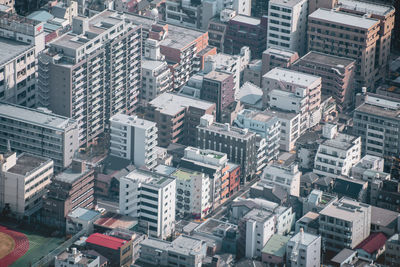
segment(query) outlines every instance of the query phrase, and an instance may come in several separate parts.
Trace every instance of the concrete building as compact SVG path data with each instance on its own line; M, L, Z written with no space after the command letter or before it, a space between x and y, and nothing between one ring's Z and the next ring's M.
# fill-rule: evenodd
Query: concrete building
M222 117L222 113L234 100L235 85L234 81L233 74L220 71L212 71L203 76L203 83L201 91L200 98L209 102L216 103L216 118L219 123Z
M192 145L196 144L197 131L195 126L199 125L201 116L207 114L215 116L215 104L186 96L169 93L164 93L151 101L147 107L145 115L146 119L157 123L158 133L158 144L163 147L167 147L171 143L180 143L186 145Z
M275 232L274 216L271 212L265 211L258 209L253 209L245 215L239 220L238 226L239 232L238 253L246 257L246 258L261 257L261 252L263 248L267 242Z
M171 235L174 232L175 224L176 190L176 180L170 177L142 170L136 169L120 179L120 188L119 209L121 214L127 215L138 218L140 227L144 229L144 232L156 237L164 239Z
M315 11L320 8L333 9L337 5L339 0L309 0L309 14L313 13Z
M307 197L303 201L303 215L307 214L309 212L319 213L322 210L328 205L338 200L337 196L331 194L317 189L313 189Z
M400 255L398 252L400 249L400 234L395 234L389 238L386 242L385 259L385 265L390 267L394 267L399 264L400 259Z
M208 25L208 29L207 29L209 36L209 45L217 48L217 52L219 53L224 51L224 43L226 34L227 26L229 20L236 16L236 11L235 11L231 9L225 9L220 12L220 16L218 18L217 16L210 19Z
M242 78L243 83L249 82L259 87L261 87L262 73L261 75L262 69L262 61L259 59L254 59L256 60L252 60L246 67L243 73L243 80Z
M270 107L297 113L300 113L300 134L304 133L309 128L314 126L320 122L321 118L321 90L322 82L321 77L316 76L282 68L277 67L267 73L263 77L263 86L264 94L263 101L264 105L268 104Z
M314 168L313 172L322 176L328 176L334 178L341 176L348 176L353 166L361 160L361 137L354 136L337 132L337 125L325 124L323 127L323 137L326 138L319 146L314 162Z
M103 132L110 117L118 113L133 113L137 106L141 75L141 27L127 21L122 15L114 11L107 10L90 17L74 17L72 25L72 31L63 35L50 43L49 47L39 58L39 78L38 83L39 105L50 109L55 113L75 119L79 126L79 146L87 146Z
M7 103L0 103L0 149L4 151L8 146L8 140L12 150L19 153L24 152L52 159L54 163L55 172L61 171L69 166L72 162L73 156L79 146L78 141L78 127L76 121L71 119L40 110L27 108Z
M213 122L213 118L209 115L206 115L201 118L200 123L197 127L198 133L197 146L202 149L208 149L220 152L227 153L229 161L241 165L242 180L245 181L252 176L256 172L258 167L255 163L258 157L256 143L256 134L247 130L229 126L228 124L224 124Z
M206 242L196 238L185 235L181 235L172 242L151 238L149 238L140 243L141 248L140 253L139 263L146 265L164 266L173 265L180 266L184 265L191 266L202 266L203 261L206 256Z
M311 51L305 55L293 64L292 69L317 76L322 78L321 94L325 96L333 96L336 102L339 111L347 110L353 106L355 94L354 82L355 70L355 60L347 57L340 57L336 56L313 51Z
M72 248L70 252L69 250L64 251L55 257L55 267L100 267L100 256L96 256L82 253L75 248Z
M283 236L278 234L274 234L268 241L262 250L262 263L263 263L268 267L275 267L273 266L281 267L285 266L286 245L289 240L290 240L290 236Z
M171 177L176 179L176 212L184 216L189 215L197 219L201 219L207 215L210 211L212 205L211 198L212 193L211 190L210 177L204 173L202 173L181 168L179 168L171 174Z
M116 114L110 118L110 155L129 160L137 167L145 167L148 169L153 169L157 163L156 152L155 148L157 145L157 132L158 130L155 122L140 119L135 115L130 116L125 114Z
M46 224L60 229L65 230L66 217L71 212L79 208L93 209L96 204L94 193L94 170L87 168L84 162L73 161L72 167L60 173L53 178L51 183L48 187L48 191L43 203L43 216Z
M378 80L384 77L378 73L382 63L379 59L380 47L380 20L366 16L351 14L347 12L333 11L321 8L309 15L308 24L308 49L338 56L356 59L355 75L356 83L356 89L365 86L369 88L374 88L375 84ZM359 1L352 1L356 4L364 5ZM381 31L387 31L386 27ZM390 37L386 42L390 42Z
M328 205L320 212L319 223L319 231L322 237L326 249L337 252L344 248L354 249L359 244L370 235L371 213L371 206L363 203L358 202L344 197L339 200Z
M265 167L262 177L261 182L271 185L278 185L282 187L286 190L289 195L298 196L300 195L300 181L301 173L298 169L298 165L295 161L296 157L295 154L284 153L286 154L281 155L278 159Z
M281 124L280 120L276 117L268 115L263 112L259 112L245 109L238 113L236 120L234 121L234 125L239 126L237 127L248 129L253 132L254 132L266 141L266 147L265 145L266 154L266 158L265 162L267 163L272 160L277 158L279 151L280 132Z
M68 235L74 235L78 233L83 230L84 230L85 234L89 235L89 234L93 233L93 225L101 216L101 212L96 210L88 209L80 207L77 207L77 208L69 213L66 217L66 226L65 233Z
M268 10L268 27L267 48L272 47L279 47L298 52L301 56L306 53L307 24L308 6L308 0L292 0L286 1L274 0L270 0Z
M276 67L286 68L290 68L293 63L297 60L299 59L299 57L298 52L285 49L281 47L270 47L263 52L262 57L262 75L266 74L268 72Z
M0 181L1 185L0 196L0 207L8 209L12 216L21 219L30 218L42 208L42 199L46 192L46 187L50 184L50 180L53 174L53 161L50 159L25 153L21 154L17 157L15 152L7 152L7 154L2 154L0 174Z
M288 241L286 249L286 258L287 266L290 267L304 266L305 267L316 267L320 266L321 260L321 236L317 236L309 233L304 232L302 228L299 232Z

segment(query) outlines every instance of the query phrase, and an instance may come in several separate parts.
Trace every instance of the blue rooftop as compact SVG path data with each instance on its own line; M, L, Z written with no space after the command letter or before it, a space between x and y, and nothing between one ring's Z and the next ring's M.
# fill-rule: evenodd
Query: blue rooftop
M37 11L36 11L27 16L28 19L30 19L42 22L46 22L54 18L54 16L49 13L49 12L41 10Z
M100 212L93 210L86 209L84 208L78 207L78 208L67 215L72 218L77 218L83 221L90 221L97 217L99 214L100 216Z

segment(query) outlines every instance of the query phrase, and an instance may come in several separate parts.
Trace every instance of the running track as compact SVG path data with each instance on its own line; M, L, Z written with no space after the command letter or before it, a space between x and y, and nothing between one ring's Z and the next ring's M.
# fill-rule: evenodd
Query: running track
M1 259L0 260L0 267L4 267L9 266L22 256L28 251L29 247L29 241L25 234L11 230L6 227L0 226L0 232L7 234L13 238L15 243L15 247L13 251L12 252Z

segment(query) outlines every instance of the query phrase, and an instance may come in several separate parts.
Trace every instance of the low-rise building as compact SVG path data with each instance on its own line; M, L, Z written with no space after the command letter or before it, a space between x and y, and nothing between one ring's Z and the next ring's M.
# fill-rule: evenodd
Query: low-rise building
M70 252L68 249L64 251L55 257L55 267L100 267L100 257L80 252L76 248L72 248Z
M311 234L318 235L319 225L319 214L317 213L311 212L307 212L306 214L297 221L296 220L295 228L295 232L297 233L301 231L302 228L303 230L303 231Z
M337 201L338 200L337 196L331 194L326 192L320 191L322 190L313 189L309 195L303 201L303 215L307 214L309 212L319 213L322 210L327 206L332 203Z
M267 242L262 250L262 263L266 265L264 266L271 267L281 267L285 266L285 264L286 246L290 239L290 236L283 236L278 234L274 234Z
M298 266L311 267L316 267L320 266L321 260L321 236L319 236L304 232L302 228L301 231L291 238L287 244L286 251L286 258L287 266L292 267Z
M293 63L300 58L299 57L298 52L289 50L279 47L271 47L269 48L263 52L262 57L262 75L266 74L268 72L276 67L289 68L290 68Z
M400 234L395 234L389 238L386 242L385 259L385 265L388 266L393 267L397 266L400 261L400 255L398 251L400 250Z
M371 261L375 262L385 251L385 244L387 240L387 237L382 233L371 233L371 235L363 241L355 248L358 253L358 258L369 261Z
M86 235L87 234L91 234L93 231L93 225L96 220L100 218L101 214L99 211L92 210L79 207L67 214L66 223L66 234L70 235L74 235L82 230L84 230Z

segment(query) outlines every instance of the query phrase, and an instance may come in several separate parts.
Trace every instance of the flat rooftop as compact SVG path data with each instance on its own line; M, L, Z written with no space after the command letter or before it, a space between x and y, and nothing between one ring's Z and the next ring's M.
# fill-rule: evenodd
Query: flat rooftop
M354 250L348 249L349 248L345 248L343 249L331 259L332 262L339 263L339 264L342 263L354 254L358 253Z
M81 178L87 175L92 172L94 172L90 169L87 169L83 172L76 172L71 169L73 168L69 168L55 176L53 179L58 181L70 184L72 184Z
M255 135L255 133L250 131L247 129L243 129L233 126L229 126L225 124L215 122L208 126L203 126L199 125L198 127L202 128L206 128L209 132L210 131L237 138L244 139L248 139L253 136Z
M0 38L0 66L18 57L23 53L31 49L34 49L34 45L30 45L20 42L5 38L1 37Z
M100 215L100 212L93 210L82 208L83 207L78 207L78 208L68 214L68 217L73 218L77 218L84 221L90 221Z
M251 210L243 216L244 219L257 221L260 222L264 222L273 216L273 213L265 210L255 208Z
M267 54L276 56L277 57L286 58L290 58L296 54L297 54L297 52L277 47L271 47L264 51L263 54Z
M126 175L125 178L130 179L135 181L139 181L144 184L150 185L154 187L162 188L171 183L174 179L168 176L163 175L145 170L136 169Z
M383 16L395 11L394 7L380 3L375 3L371 0L367 1L351 0L339 0L338 5L339 3L339 7L345 9L350 10L354 10L359 12L363 12L367 14L375 14Z
M55 130L63 130L68 127L75 122L73 119L42 111L38 109L33 109L17 105L11 104L4 102L0 102L0 117L2 117L27 123L28 124L35 125L46 128L51 128Z
M194 231L199 233L201 232L213 235L217 230L222 230L233 229L237 230L237 226L236 225L221 221L216 219L210 218L198 226Z
M204 76L205 79L208 79L217 81L222 82L229 78L229 77L233 75L224 72L218 71L213 70Z
M299 231L297 234L290 239L290 242L293 242L308 246L309 245L315 241L317 239L321 237L306 232L303 232L302 236L300 232Z
M236 15L235 17L230 20L242 23L256 26L260 24L260 19L255 18L253 17L242 15Z
M184 255L199 254L201 252L203 241L199 239L185 235L181 235L172 242L170 242L158 239L152 238L151 237L146 239L141 242L142 245L151 247L159 249L159 250L175 252Z
M100 218L95 221L93 225L111 230L116 229L131 229L138 223L137 219L134 218L129 216L110 212L108 212L105 214Z
M275 116L281 119L290 120L294 119L295 117L299 117L300 115L294 112L290 112L276 109L270 109L263 111L266 114L273 116Z
M353 59L342 57L327 54L319 52L314 51L310 51L305 55L297 62L299 62L303 61L314 62L317 64L322 64L333 67L343 68L355 63L355 60Z
M16 22L21 25L24 24L27 26L35 26L41 23L40 21L33 20L19 15L15 13L0 12L0 24L2 24L2 22L11 21Z
M179 180L186 180L184 181L190 180L194 177L192 176L200 176L204 173L202 173L195 171L190 170L181 168L180 168L175 171L175 172L171 174L171 176L176 178Z
M291 237L289 236L283 236L278 234L274 234L267 242L262 250L262 253L264 253L278 257L284 257L286 252L286 246Z
M360 212L360 215L363 211L364 212L364 214L370 205L358 202L349 198L344 197L339 200L332 203L331 203L322 210L320 211L320 215L324 215L341 219L347 221L354 221L359 219L355 216L354 216L356 212Z
M346 150L350 148L354 145L355 145L354 142L359 137L342 133L338 133L333 139L328 139L323 141L321 144L322 145L338 149Z
M25 175L29 173L33 172L37 170L42 166L53 160L46 158L29 154L25 153L21 153L17 158L17 160L16 165L15 165L7 171L7 172L20 175Z
M371 206L371 224L379 225L385 227L393 227L395 228L397 221L397 219L400 214L397 212L377 207L373 206Z
M119 123L126 125L128 125L136 128L147 129L151 128L156 126L156 123L154 122L139 118L135 115L117 114L115 115L114 115L110 118L110 122L114 122Z
M380 95L368 94L365 102L357 108L354 111L359 112L370 114L376 116L384 117L386 119L393 119L400 120L400 101L394 99L396 98Z
M82 256L77 265L79 264L81 266L87 266L97 258L97 256L86 254L82 254ZM65 251L63 252L57 256L57 260L66 261L70 258L69 257L73 256L72 252Z
M309 20L315 19L333 23L336 24L349 26L355 28L359 28L367 30L374 26L379 24L379 20L365 17L357 15L326 9L321 8L309 15Z
M215 104L210 102L205 101L195 98L169 93L163 93L152 100L149 104L152 106L157 108L161 113L173 116L180 112L183 108L192 107L204 110L211 108Z
M165 63L164 61L153 60L143 59L142 62L142 66L141 64L142 69L153 70L155 70L162 67Z
M276 117L271 115L272 114L268 114L261 111L256 111L247 109L243 109L239 114L240 114L249 119L256 120L254 121L265 122L263 123L269 122L273 120L276 120Z
M284 0L286 1L278 0L270 0L271 5L272 4L275 4L281 6L289 7L293 7L298 4L302 2L306 2L303 0Z
M321 80L321 77L316 76L314 75L308 74L293 70L277 67L264 74L262 78L267 78L281 81L283 82L292 83L302 87L306 87L310 86L316 82Z

